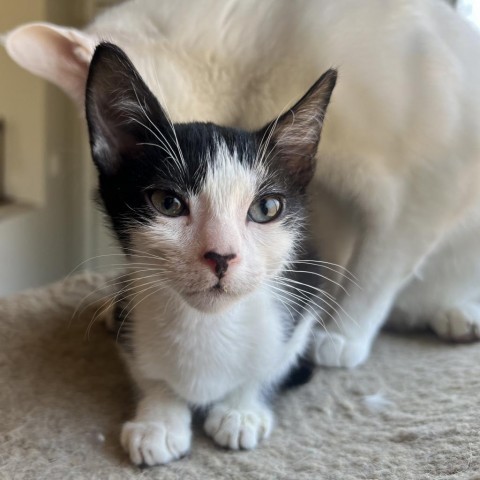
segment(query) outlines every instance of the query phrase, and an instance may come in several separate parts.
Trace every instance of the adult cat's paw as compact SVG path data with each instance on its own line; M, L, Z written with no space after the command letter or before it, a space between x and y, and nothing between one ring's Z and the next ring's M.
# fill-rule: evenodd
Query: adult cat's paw
M258 405L249 409L238 409L230 408L224 405L216 405L210 411L207 417L204 427L207 434L213 438L215 442L221 446L236 450L241 449L252 449L256 447L258 443L269 436L271 432L273 424L273 416L270 410L264 406Z
M437 335L446 340L457 342L468 342L480 340L480 305L475 303L471 303L460 307L453 308L439 312L433 316L430 322L431 327Z
M183 424L176 425L172 422L168 424L164 422L139 422L134 421L125 423L122 429L121 440L122 445L129 454L131 460L134 464L151 466L161 464L166 464L183 456L189 451L191 442L191 430Z
M311 351L311 358L314 363L321 366L336 367L343 367L352 368L357 366L364 362L369 356L371 345L371 341L363 339L353 340L347 338L339 333L318 331L315 334Z

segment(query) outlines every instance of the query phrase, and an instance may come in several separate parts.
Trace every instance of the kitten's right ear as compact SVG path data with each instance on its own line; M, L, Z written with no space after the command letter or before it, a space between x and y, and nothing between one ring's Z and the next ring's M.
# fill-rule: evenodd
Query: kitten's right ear
M96 43L94 38L78 30L46 23L29 23L21 26L6 34L2 40L9 55L17 64L34 74L54 83L61 88L76 102L79 107L83 108L85 84L89 65Z
M159 103L142 79L140 75L125 53L118 47L110 43L101 43L96 49L91 62L87 83L85 105L93 160L100 172L105 175L115 174L122 162L138 158L144 148L142 144L149 143L162 143L161 132L168 124L168 120Z
M314 175L316 159L315 158L328 105L337 80L337 72L333 69L329 69L319 78L298 102L288 111L259 131L258 135L263 150L262 158L273 159L277 165L286 169L292 181L298 184L301 188L305 188ZM271 148L275 151L275 155L264 155Z

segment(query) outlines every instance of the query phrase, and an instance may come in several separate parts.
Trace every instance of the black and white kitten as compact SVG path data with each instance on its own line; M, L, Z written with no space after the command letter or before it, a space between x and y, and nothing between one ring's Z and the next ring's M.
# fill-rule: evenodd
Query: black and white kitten
M91 63L87 86L86 108L93 159L99 171L99 192L106 211L129 262L129 271L118 297L117 319L124 323L122 333L128 365L142 395L134 419L124 425L120 440L135 464L164 464L185 454L191 446L191 407L207 407L205 430L220 445L234 449L251 449L271 433L273 417L265 396L286 379L308 346L311 330L322 308L316 263L308 259L303 238L305 190L314 173L315 157L324 116L336 79L336 71L328 70L293 108L262 129L253 133L206 123L173 124L123 51L110 43L99 44Z

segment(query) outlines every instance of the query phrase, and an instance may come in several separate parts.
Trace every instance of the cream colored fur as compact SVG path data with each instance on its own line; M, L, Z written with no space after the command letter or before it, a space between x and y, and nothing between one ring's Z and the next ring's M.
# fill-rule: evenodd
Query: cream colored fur
M312 228L325 259L346 265L362 288L343 282L350 295L337 292L342 307L352 318L333 312L328 334L319 330L312 354L318 363L327 365L356 366L367 358L373 339L394 306L395 322L430 326L442 336L454 340L472 340L480 338L480 118L480 35L441 0L262 0L199 0L134 0L109 10L74 38L62 29L54 28L42 51L30 56L19 46L38 32L30 27L20 27L5 38L8 52L26 68L50 78L81 103L78 87L85 80L44 74L40 65L58 54L58 35L70 38L77 76L86 75L86 68L77 68L86 51L102 39L113 41L126 51L152 90L167 107L173 121L205 120L246 128L260 127L298 99L321 73L331 66L337 67L341 76L333 95L318 154L316 180L312 187Z

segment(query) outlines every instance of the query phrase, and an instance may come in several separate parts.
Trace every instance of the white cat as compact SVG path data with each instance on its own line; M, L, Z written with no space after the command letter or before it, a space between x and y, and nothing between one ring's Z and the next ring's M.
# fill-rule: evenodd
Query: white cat
M312 356L320 364L352 367L365 361L377 332L393 309L396 321L414 326L426 325L448 340L467 341L480 339L480 38L477 31L440 0L277 0L197 1L135 0L111 9L82 31L45 24L20 26L6 37L7 52L23 67L59 85L82 107L88 67L95 45L104 38L123 47L156 97L165 102L173 121L207 121L249 129L257 129L294 102L321 73L332 66L338 67L340 75L323 132L312 193L312 225L324 259L347 266L362 289L342 278L337 279L350 294L333 290L341 304L326 332L319 331Z

